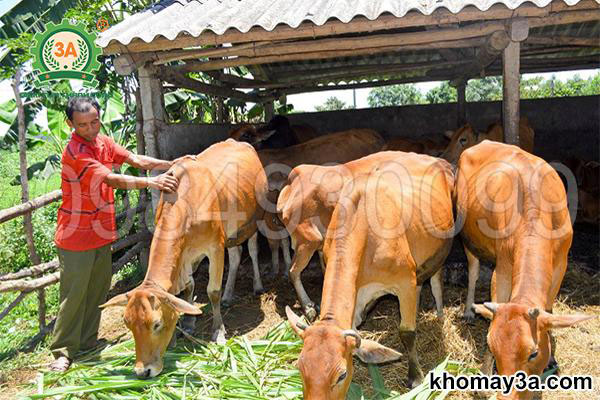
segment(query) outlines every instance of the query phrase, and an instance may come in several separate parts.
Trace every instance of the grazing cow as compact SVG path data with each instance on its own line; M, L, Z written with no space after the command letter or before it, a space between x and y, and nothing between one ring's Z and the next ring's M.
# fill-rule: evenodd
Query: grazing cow
M305 164L294 168L288 178L287 184L282 190L277 203L277 210L279 218L286 227L292 239L292 247L295 251L290 270L290 279L295 288L304 313L309 321L313 321L317 315L316 307L304 289L300 276L317 250L322 261L322 249L325 236L335 207L338 202L340 193L344 185L350 181L356 176L374 171L381 166L404 156L404 153L392 151L383 151L341 165L333 166L321 166ZM441 270L431 278L431 285L437 308L438 316L441 317L443 312ZM357 327L361 322L356 322Z
M430 139L423 139L417 140L402 138L394 138L387 141L385 145L383 146L382 151L394 151L413 152L438 157L447 149L448 141L442 144L441 144Z
M133 332L136 350L135 373L141 377L154 377L162 371L163 366L162 357L173 334L179 313L200 314L200 310L190 304L194 290L193 269L204 256L209 258L209 280L207 291L213 312L212 339L224 343L226 333L220 311L221 290L225 247L235 246L246 240L256 232L256 221L262 217L262 210L258 205L267 190L266 176L256 152L249 144L229 140L212 145L197 156L195 161L185 161L174 166L171 171L181 182L175 195L162 194L157 208L156 227L150 250L149 267L143 282L135 289L112 298L101 307L126 306L124 317L125 324ZM187 301L178 299L175 295L183 292Z
M267 124L257 127L246 123L229 133L230 138L240 141L250 143L257 149L279 149L302 143L319 136L315 129L308 125L290 125L289 120L283 116L277 115L270 120Z
M324 246L324 254L327 265L323 287L320 318L313 326L305 327L288 306L286 313L293 329L303 339L304 345L297 363L303 379L304 399L344 399L353 374L352 357L353 353L366 363L379 363L398 359L401 354L374 341L362 339L355 329L355 323L367 303L386 293L393 293L399 298L401 316L400 337L408 353L408 386L417 385L423 377L416 353L415 335L417 303L417 286L440 269L451 247L454 226L452 206L453 175L449 164L444 160L413 153L399 153L396 159L372 172L355 178L345 185L332 216Z
M284 230L278 220L276 207L279 194L286 182L290 169L302 164L315 164L320 165L332 163L344 163L381 150L384 142L382 138L376 131L368 129L353 129L346 131L339 132L321 136L310 141L283 149L272 149L262 150L257 153L267 172L269 191L268 199L269 203L265 219L265 229L271 232L266 234L273 254L273 265L272 274L277 275L279 271L278 257L279 239L287 236L287 234L279 234ZM289 249L289 243L283 247ZM290 265L286 258L286 265Z
M498 372L503 375L511 375L521 370L529 374L541 374L548 363L551 352L549 329L569 326L590 318L584 315L552 315L552 307L567 267L567 254L571 245L573 233L563 184L554 169L543 160L514 146L487 140L464 151L459 160L454 196L458 219L465 219L461 234L469 263L469 293L466 307L471 308L480 259L495 263L491 286L491 302L473 306L474 311L492 320L486 340L496 361ZM508 398L526 399L531 397L532 393L514 391Z
M504 142L504 134L501 122L496 122L488 127L485 133L476 132L470 124L466 124L454 132L451 131L445 132L450 140L448 146L441 156L454 164L458 161L461 153L466 149L484 140L490 140L500 142ZM533 153L534 143L534 132L529 123L527 117L521 117L519 123L519 133L520 147L529 153Z

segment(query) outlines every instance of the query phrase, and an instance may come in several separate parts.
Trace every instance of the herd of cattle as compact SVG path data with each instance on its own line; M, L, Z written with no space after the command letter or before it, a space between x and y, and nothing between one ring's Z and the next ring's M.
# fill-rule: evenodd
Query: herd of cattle
M385 293L398 296L400 307L400 335L408 356L408 386L419 384L424 379L416 351L415 336L419 294L422 284L429 278L440 317L442 313L441 270L456 235L460 234L468 261L468 292L464 316L471 319L477 313L491 320L487 341L499 374L510 375L521 369L529 374L541 374L551 358L550 330L582 322L591 316L551 314L567 265L567 256L573 235L567 192L557 172L541 158L532 155L534 132L524 118L520 124L520 147L502 144L502 125L495 124L482 134L466 124L442 141L385 140L373 129L357 129L321 135L309 126L291 126L287 118L278 116L263 126L246 125L230 133L230 139L214 144L192 159L183 160L170 169L180 182L177 193L160 195L147 275L139 287L111 299L101 307L125 305L124 322L134 335L136 351L135 373L141 377L154 377L163 370L162 357L174 333L179 314L184 314L182 329L193 332L199 309L193 305L194 272L202 258L209 258L208 297L212 307L212 339L219 342L226 340L220 305L232 301L242 244L247 241L253 267L253 287L256 294L263 291L258 262L257 232L266 236L272 252L273 274L279 273L279 248L283 249L286 268L306 318L316 322L308 327L288 306L285 311L293 329L305 342L298 362L306 399L344 399L353 374L352 355L372 364L396 360L403 355L372 340L362 339L356 330L374 301ZM598 222L598 163L571 162L578 185L580 207L587 220ZM320 310L305 292L299 275L318 251L324 276ZM491 303L473 304L480 260L495 263L491 286ZM221 293L226 248L229 254L229 272L222 300ZM531 393L514 391L513 398L528 398Z

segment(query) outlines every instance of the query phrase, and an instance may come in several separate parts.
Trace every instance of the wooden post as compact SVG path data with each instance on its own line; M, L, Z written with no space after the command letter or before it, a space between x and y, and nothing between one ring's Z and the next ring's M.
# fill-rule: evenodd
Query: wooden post
M139 88L135 90L136 110L136 146L137 154L145 154L145 144L143 128L143 116L141 95ZM146 272L148 268L149 256L149 248L146 247L140 251L139 257L140 265L143 271ZM147 203L147 190L142 188L139 192L139 203ZM146 213L144 212L140 215L141 229L147 229L146 218ZM141 170L140 172L142 176L146 176L145 170Z
M520 42L526 39L528 35L529 27L527 20L517 18L512 21L510 25L509 32L510 42L503 52L502 63L503 61L503 113L504 141L509 144L520 145L519 132L519 126L520 112L519 108L520 102Z
M139 85L142 111L143 121L143 134L145 146L145 154L151 157L160 158L158 147L158 137L164 125L165 116L164 105L164 101L161 82L155 77L151 68L147 66L139 67ZM152 208L155 213L160 194L155 190L150 190L152 199ZM150 176L156 176L161 173L158 171L150 171Z
M22 69L19 67L14 75L13 88L18 114L18 133L20 168L20 173L22 193L21 199L23 204L29 202L29 191L27 169L26 140L25 109L22 100L19 87L21 82ZM32 215L30 211L24 215L24 228L27 244L32 265L37 265L41 263L40 258L36 250L33 236ZM38 319L40 330L43 330L46 324L46 311L45 292L43 288L37 290L38 296Z
M467 121L466 116L466 87L467 81L463 81L456 87L457 93L457 129L464 125Z
M270 102L264 103L265 118L265 122L267 122L271 120L273 118L274 114L274 102L272 101L268 101Z

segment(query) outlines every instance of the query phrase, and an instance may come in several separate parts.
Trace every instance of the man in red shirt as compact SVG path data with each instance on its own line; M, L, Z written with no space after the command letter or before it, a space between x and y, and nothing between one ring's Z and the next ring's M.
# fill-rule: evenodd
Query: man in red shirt
M101 312L98 306L106 301L112 275L111 244L117 237L115 217L113 188L128 189L152 188L171 193L176 190L179 181L171 175L163 174L153 177L137 177L112 173L113 167L126 163L145 170L156 169L166 170L178 160L166 161L132 153L115 143L113 139L100 133L99 105L93 98L77 97L69 100L66 110L68 124L73 131L72 136L62 155L61 187L63 198L58 212L55 239L61 268L60 281L60 309L55 323L53 339L50 348L55 358L50 368L56 371L66 371L78 351L92 348L96 345Z

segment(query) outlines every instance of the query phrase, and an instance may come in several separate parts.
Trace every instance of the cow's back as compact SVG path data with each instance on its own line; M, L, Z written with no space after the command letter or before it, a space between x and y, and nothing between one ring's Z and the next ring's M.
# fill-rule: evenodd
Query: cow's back
M487 140L464 151L458 164L455 194L457 211L460 218L464 218L463 237L467 246L479 257L493 261L500 253L511 254L515 244L522 238L532 234L560 240L570 240L572 232L564 187L557 173L542 159L526 152L516 146L493 142Z
M223 227L226 237L234 237L239 230L263 214L260 205L264 200L267 192L266 177L260 161L254 148L249 144L229 139L212 145L197 156L195 161L185 161L181 168L175 169L175 173L180 180L180 189L178 193L197 213L197 218L224 222ZM203 212L212 214L201 215Z
M364 251L361 257L362 284L369 284L373 276L382 282L399 280L398 276L409 272L406 267L414 264L419 283L429 278L441 264L449 251L453 234L452 189L453 181L451 167L446 161L415 153L387 152L396 155L391 162L383 164L370 173L357 176L345 188L333 214L324 250L335 253L337 248L364 245ZM337 234L345 231L348 237L341 239ZM346 241L352 244L340 245L341 241Z

